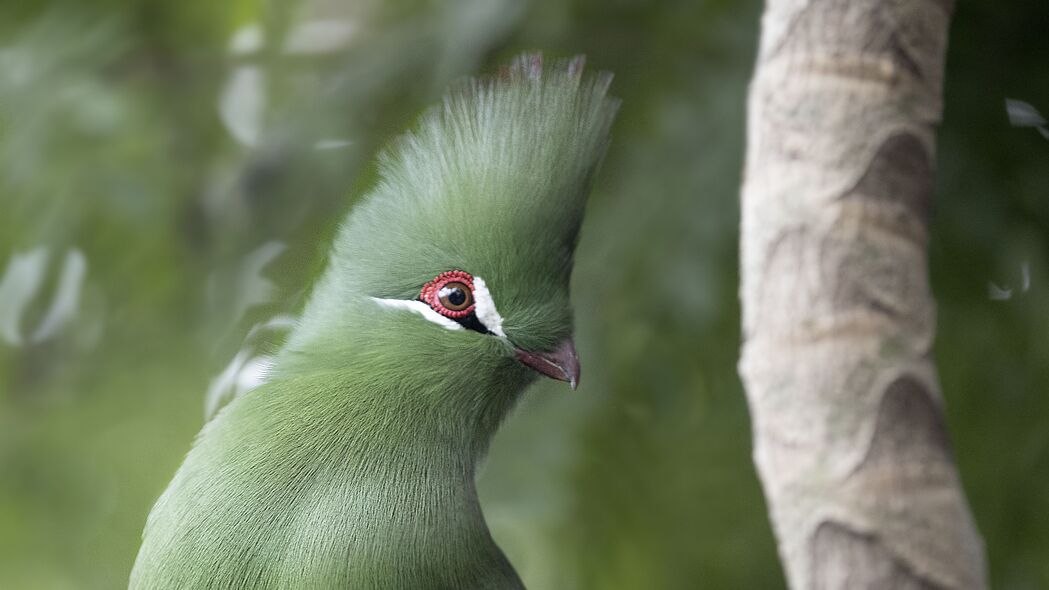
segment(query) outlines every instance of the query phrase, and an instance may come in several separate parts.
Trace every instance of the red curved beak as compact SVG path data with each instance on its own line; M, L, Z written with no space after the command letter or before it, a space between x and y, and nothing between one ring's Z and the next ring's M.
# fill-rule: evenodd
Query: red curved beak
M530 352L517 349L516 354L518 360L540 373L554 379L568 382L573 390L577 389L580 373L580 366L578 357L573 341L569 338L562 342L555 350L547 352Z

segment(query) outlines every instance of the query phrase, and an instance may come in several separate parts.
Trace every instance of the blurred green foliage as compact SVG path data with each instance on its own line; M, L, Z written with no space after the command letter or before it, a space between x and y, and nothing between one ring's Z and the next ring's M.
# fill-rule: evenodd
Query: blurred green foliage
M584 385L572 395L549 383L532 390L497 440L480 486L493 531L532 588L774 588L784 586L758 482L751 466L748 417L738 378L737 223L746 88L755 50L760 6L756 1L531 0L229 2L125 0L0 2L0 274L17 258L42 262L39 286L17 314L0 314L0 589L118 588L125 584L147 511L173 473L203 420L204 392L255 324L277 313L295 312L318 270L334 226L374 176L368 160L457 77L492 69L522 49L588 54L590 66L614 71L623 109L584 229L575 280ZM1003 8L988 0L959 3L951 39L937 206L931 248L933 281L940 304L939 364L960 468L990 555L994 588L1020 589L1049 587L1049 428L1049 337L1049 144L1033 130L1009 127L1003 101L1015 97L1049 111L1049 79L1042 72L1049 49L1049 11L1034 3ZM64 287L60 271L70 252L81 252L88 267L73 310L51 332L42 328ZM287 246L271 262L258 269L260 249L276 243ZM1008 300L988 297L989 283L1012 290Z

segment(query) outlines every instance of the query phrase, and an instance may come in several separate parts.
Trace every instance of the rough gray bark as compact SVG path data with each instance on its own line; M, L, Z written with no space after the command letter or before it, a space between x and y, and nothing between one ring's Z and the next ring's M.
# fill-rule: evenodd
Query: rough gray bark
M740 366L752 414L756 462L791 588L971 589L987 587L983 548L960 485L944 423L941 392L931 354L935 309L927 278L927 235L933 184L935 130L940 118L943 65L951 4L935 0L767 0L760 50L749 99L748 148L742 199L742 290L745 341Z

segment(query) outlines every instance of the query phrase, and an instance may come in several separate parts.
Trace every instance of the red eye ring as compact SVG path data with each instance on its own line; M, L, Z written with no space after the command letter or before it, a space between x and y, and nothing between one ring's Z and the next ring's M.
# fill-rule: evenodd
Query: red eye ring
M443 316L455 319L465 317L474 311L475 305L473 294L473 278L470 274L460 270L445 271L424 285L420 293L419 299L428 305L435 311ZM465 302L466 306L459 309L451 309L442 302L442 290L450 283L459 283L468 289Z

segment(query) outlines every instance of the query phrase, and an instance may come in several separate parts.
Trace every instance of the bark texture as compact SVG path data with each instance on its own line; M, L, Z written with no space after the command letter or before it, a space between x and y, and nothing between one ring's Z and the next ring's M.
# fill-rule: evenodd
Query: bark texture
M757 67L749 96L748 151L742 199L742 291L745 341L740 365L753 420L755 457L791 588L973 589L987 587L983 547L962 491L944 425L943 402L931 353L935 311L927 273L927 236L933 186L935 131L941 115L943 64L951 5L937 0L767 0Z

